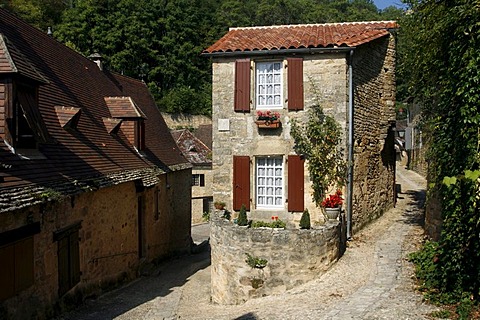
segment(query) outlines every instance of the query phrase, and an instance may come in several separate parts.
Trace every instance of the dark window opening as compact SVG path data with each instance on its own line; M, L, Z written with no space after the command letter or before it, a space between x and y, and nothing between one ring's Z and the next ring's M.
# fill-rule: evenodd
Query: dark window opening
M40 232L40 227L39 223L34 223L16 229L0 233L0 301L5 300L15 295L28 288L34 284L34 234Z
M77 284L80 280L80 270L79 247L79 235L78 231L80 228L80 223L79 223L57 232L54 235L54 240L58 242L58 270L59 296L62 296Z
M202 187L205 186L205 178L204 174L192 174L192 186L198 186Z

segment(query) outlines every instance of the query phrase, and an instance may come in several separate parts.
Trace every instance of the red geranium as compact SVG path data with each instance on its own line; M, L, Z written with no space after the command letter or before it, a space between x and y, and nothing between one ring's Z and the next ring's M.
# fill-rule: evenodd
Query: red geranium
M257 111L257 120L261 120L272 121L277 120L281 117L280 116L279 112L273 112L269 110L265 111Z
M322 206L326 208L336 208L342 205L343 201L342 194L341 190L337 190L336 194L330 195L325 199L322 202Z

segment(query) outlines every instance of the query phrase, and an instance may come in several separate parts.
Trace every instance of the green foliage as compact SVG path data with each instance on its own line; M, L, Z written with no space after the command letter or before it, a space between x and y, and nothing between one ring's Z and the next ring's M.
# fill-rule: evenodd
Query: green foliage
M205 221L210 221L210 212L208 211L206 211L202 213L202 219Z
M402 79L409 79L402 88L423 105L423 116L426 120L429 144L428 154L430 187L439 192L442 209L443 225L437 254L438 264L429 277L435 280L436 291L442 295L463 299L464 295L473 296L474 300L478 300L480 292L480 236L478 232L480 225L479 203L480 204L478 173L480 169L480 155L479 150L480 128L480 56L477 51L480 45L480 20L480 8L478 1L470 0L446 1L420 1L412 0L410 13L402 19L399 37L400 53L399 65ZM429 189L429 194L435 194Z
M247 226L248 224L248 222L246 210L246 206L243 204L242 204L237 221L237 224L240 226Z
M251 226L253 228L265 227L270 228L281 228L285 229L286 228L286 224L284 221L280 220L275 220L271 222L258 221L254 221Z
M327 190L331 187L343 186L346 178L346 164L344 160L343 152L340 148L341 142L341 133L340 126L333 117L325 114L321 106L317 104L309 108L308 121L305 125L291 119L291 133L295 143L294 147L296 152L306 157L310 178L313 184L313 199L316 205L320 206Z
M300 226L301 229L309 229L311 228L311 224L310 215L308 209L306 209L302 214L299 226Z
M268 261L266 259L258 258L260 257L255 257L247 253L245 253L247 257L247 258L245 261L249 266L253 268L257 268L261 269L265 267L267 265Z

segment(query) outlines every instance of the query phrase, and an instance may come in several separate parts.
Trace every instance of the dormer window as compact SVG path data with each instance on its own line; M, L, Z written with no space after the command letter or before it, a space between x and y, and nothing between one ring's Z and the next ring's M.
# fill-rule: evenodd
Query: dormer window
M146 116L136 104L131 97L106 97L104 98L113 119L121 120L120 129L131 144L139 151L145 150L145 122Z
M8 131L10 136L7 140L15 150L22 149L37 149L37 142L46 142L48 134L38 109L37 96L37 91L36 87L15 83L13 84L13 102L11 112L7 118Z

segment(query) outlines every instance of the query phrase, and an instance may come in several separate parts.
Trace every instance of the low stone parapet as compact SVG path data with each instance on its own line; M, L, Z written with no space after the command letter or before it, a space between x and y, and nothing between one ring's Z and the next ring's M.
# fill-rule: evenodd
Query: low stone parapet
M220 304L240 304L252 298L278 294L319 277L340 257L341 225L339 221L330 221L326 224L309 230L291 229L251 228L238 226L225 219L213 218L211 225L211 256L212 302ZM250 263L246 262L250 256Z

